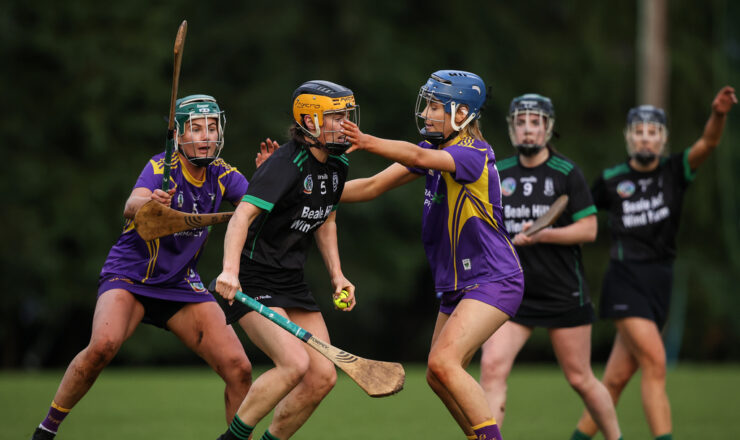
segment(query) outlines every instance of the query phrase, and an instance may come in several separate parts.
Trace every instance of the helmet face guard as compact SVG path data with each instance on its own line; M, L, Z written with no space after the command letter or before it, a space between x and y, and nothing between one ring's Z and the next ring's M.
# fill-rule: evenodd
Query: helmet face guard
M220 109L215 99L207 95L192 95L180 99L176 101L175 124L177 136L176 146L179 152L183 154L190 163L201 168L207 166L219 157L224 145L224 132L226 121L225 114ZM217 135L215 139L209 134L209 127L212 119L217 125ZM208 149L205 155L199 156L197 145L206 144ZM206 123L205 132L201 133L201 127L193 122L199 119L205 119ZM184 147L193 144L194 156L189 156ZM189 141L183 141L183 137L188 135Z
M525 156L531 156L535 154L545 147L552 137L555 120L555 115L554 108L550 99L546 97L536 94L527 94L514 98L510 104L509 115L507 119L509 135L512 145L517 149L519 153ZM519 139L517 133L517 129L532 133L542 132L542 142L523 142L527 139Z
M422 137L433 144L438 145L447 141L472 122L480 117L481 108L486 98L486 90L484 82L478 75L468 72L453 70L442 70L433 73L427 81L420 89L415 108L415 113L417 128ZM429 102L436 102L444 106L445 118L449 117L453 132L446 140L443 132L429 132L426 127L426 122L442 122L443 127L445 120L433 119L429 118L424 109L428 107ZM455 120L455 116L461 105L467 108L466 118L458 125Z
M627 118L627 125L624 131L628 155L636 160L643 165L649 164L665 152L665 146L667 142L668 132L666 125L666 116L662 109L649 105L643 105L629 110Z
M307 81L294 92L292 110L294 120L304 135L321 144L319 138L323 135L324 144L330 153L335 155L344 153L351 145L341 131L341 120L348 120L359 126L359 108L350 89L328 81ZM303 119L307 114L314 124L314 130L310 130Z

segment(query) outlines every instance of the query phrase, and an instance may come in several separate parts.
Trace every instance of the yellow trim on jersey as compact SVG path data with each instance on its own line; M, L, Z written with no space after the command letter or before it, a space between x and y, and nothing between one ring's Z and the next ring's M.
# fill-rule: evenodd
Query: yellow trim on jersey
M160 245L160 239L156 239L151 241L144 241L147 247L150 255L149 262L147 268L146 276L140 281L143 283L151 276L154 270L158 256L159 249Z
M222 165L226 166L228 168L223 173L218 176L218 182L222 197L224 195L226 190L225 186L221 181L221 179L225 177L227 175L232 172L238 171L237 168L233 167L222 161Z
M487 156L479 180L466 184L457 183L449 172L440 172L445 181L447 191L448 217L448 230L450 234L450 244L453 261L454 279L454 290L458 290L457 257L456 252L463 227L470 218L478 218L491 225L496 232L503 236L515 258L517 254L507 235L501 231L500 227L493 214L493 206L490 204L488 158ZM457 145L483 150L473 146L474 139L470 137L459 139ZM521 267L517 257L517 264Z
M192 176L188 171L187 167L183 162L182 171L182 175L188 182L196 187L200 188L205 182L208 172L204 173L203 179L199 180ZM182 156L178 155L179 162L182 162Z
M158 174L163 174L164 162L164 156L156 161L149 159L153 169L153 174L157 175ZM178 164L178 160L179 154L175 150L172 155L171 164L171 170L177 168Z
M135 229L135 225L132 219L126 219L125 221L124 228L122 233L125 234Z

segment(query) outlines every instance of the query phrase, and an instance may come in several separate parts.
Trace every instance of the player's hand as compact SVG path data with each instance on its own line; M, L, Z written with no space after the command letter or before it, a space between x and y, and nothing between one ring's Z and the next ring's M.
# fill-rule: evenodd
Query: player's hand
M345 301L348 305L347 307L340 310L345 311L351 311L356 305L355 290L355 286L350 282L343 276L339 276L331 280L334 287L334 296L338 296L341 292L343 290L347 291L348 297Z
M737 104L738 100L735 94L734 88L730 86L724 86L718 93L713 101L712 106L712 110L717 113L723 115L729 112L733 105Z
M175 191L175 188L171 188L166 192L160 189L156 189L152 192L151 196L151 200L156 201L168 207L171 205L172 197Z
M260 150L257 154L255 161L256 167L260 166L273 154L275 150L279 148L279 143L268 138L266 140L260 143Z
M530 237L524 234L531 226L533 222L528 222L523 225L522 229L522 233L517 233L511 243L518 246L527 246L532 245L537 243L536 237L539 233L535 234Z
M225 299L229 301L229 304L233 303L234 297L235 299L236 292L242 290L237 275L231 273L223 272L216 278L216 283L215 290Z
M341 132L346 136L347 141L353 145L346 152L350 153L356 150L360 150L367 149L367 143L372 137L372 136L362 133L356 124L347 120L343 120L341 123L342 128Z

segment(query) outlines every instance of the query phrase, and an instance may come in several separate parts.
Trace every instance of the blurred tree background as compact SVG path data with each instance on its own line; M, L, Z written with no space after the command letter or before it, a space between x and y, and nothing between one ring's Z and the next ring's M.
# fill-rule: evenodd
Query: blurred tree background
M3 301L0 305L0 368L63 367L88 341L100 266L122 228L122 207L147 159L163 150L172 73L172 47L177 27L184 18L189 22L179 94L205 93L214 95L228 114L224 158L251 177L259 142L267 136L286 141L291 91L306 79L328 79L352 88L362 108L362 130L382 137L417 140L413 109L418 90L432 71L451 67L479 73L492 90L481 124L499 159L513 154L504 120L510 98L531 91L552 97L557 112L557 148L580 164L588 180L626 157L622 131L627 110L636 104L637 4L580 0L452 3L392 0L279 2L129 1L125 2L12 0L0 4L1 97L7 111L1 119L3 213L0 217ZM312 253L307 269L309 281L325 312L333 343L361 356L407 361L424 361L438 305L420 240L423 183L418 181L367 204L343 205L339 212L340 249L345 273L358 287L359 307L349 315L330 308L330 284L318 253ZM673 309L666 335L671 358L701 361L740 361L740 322L733 313L740 308L740 193L733 187L740 168L740 108L731 113L721 147L701 169L686 201L680 235ZM668 110L672 152L687 148L700 136L716 92L725 84L740 86L740 3L727 0L673 0L668 5ZM142 325L113 362L121 365L200 362L168 333ZM610 243L604 223L598 242L584 247L587 276L596 303ZM219 274L224 226L215 228L200 266L205 281ZM350 154L350 178L366 176L383 169L389 162L365 153ZM615 332L609 322L594 325L594 360L604 362ZM534 361L552 359L546 335L538 332L519 358ZM253 362L266 360L242 335Z

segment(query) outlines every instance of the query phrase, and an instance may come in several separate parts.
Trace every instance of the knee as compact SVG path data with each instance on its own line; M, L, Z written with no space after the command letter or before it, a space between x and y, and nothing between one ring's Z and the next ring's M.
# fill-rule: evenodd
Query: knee
M604 385L612 396L619 396L626 385L630 381L631 375L622 374L624 375L615 375L605 376L602 381Z
M430 387L430 388L436 392L442 388L442 387L439 381L431 370L431 369L427 367L426 374L426 379L427 383Z
M252 366L247 357L243 353L240 355L235 355L227 359L222 371L218 371L228 386L248 389L252 381Z
M643 376L653 380L665 380L667 372L665 356L650 355L642 359L641 366L643 372Z
M303 379L309 370L310 364L310 358L304 350L296 352L285 362L278 363L276 367L286 383L293 387L297 386Z
M432 388L434 388L435 384L445 386L449 381L452 366L447 357L436 352L433 352L429 355L427 367L427 381Z
M569 371L565 372L566 379L571 387L580 394L584 394L589 384L598 382L593 373L589 370L584 371Z
M312 387L317 395L322 397L328 394L332 390L336 383L337 379L337 374L333 364L329 362L324 363L311 377Z
M102 370L113 358L117 353L120 348L122 341L108 337L95 337L91 341L86 350L85 362L87 367L94 370Z
M480 379L481 385L485 388L488 386L505 387L510 370L506 363L484 352L481 358L481 366Z

